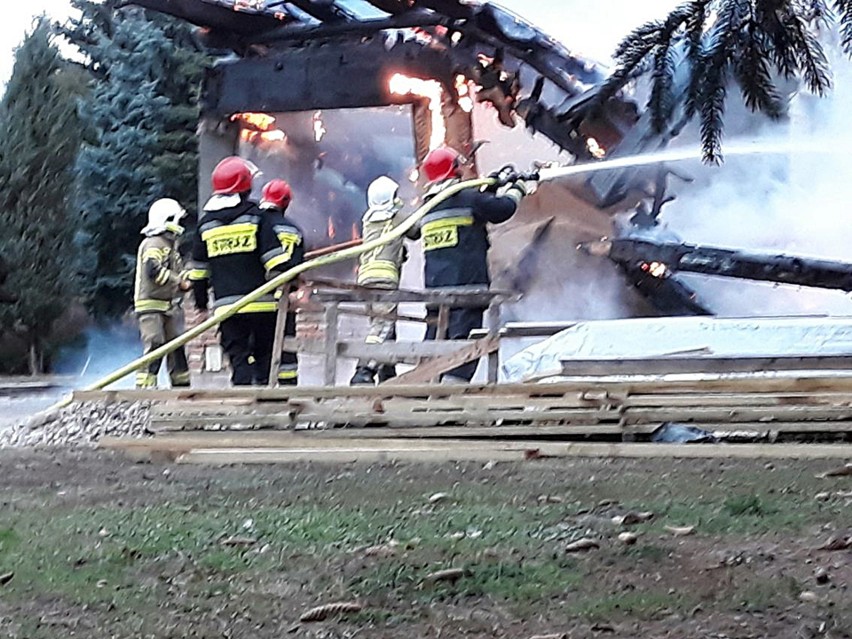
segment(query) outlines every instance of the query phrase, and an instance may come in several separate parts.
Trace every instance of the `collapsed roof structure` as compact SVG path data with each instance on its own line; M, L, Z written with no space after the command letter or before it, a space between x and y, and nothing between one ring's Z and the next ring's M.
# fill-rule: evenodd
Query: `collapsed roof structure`
M235 151L234 133L227 126L244 114L278 114L410 104L414 112L414 156L419 162L432 147L445 141L472 157L471 172L477 151L470 114L476 101L490 103L503 126L514 127L516 119L572 156L575 162L590 162L656 150L666 145L685 125L678 105L668 129L658 131L630 96L618 95L603 102L598 92L607 72L600 66L573 53L530 23L493 3L466 0L133 0L132 4L176 16L198 26L204 45L219 55L207 77L202 100L202 173L208 173L218 159ZM714 312L677 273L678 263L687 270L681 251L674 262L666 262L679 238L661 237L655 222L666 199L665 167L608 170L566 188L597 209L624 210L636 203L625 198L632 192L653 200L652 208L632 216L629 223L603 229L619 241L596 254L610 258L639 294L651 303L652 312L670 315L700 315ZM828 265L818 264L820 272L807 273L812 264L789 258L728 252L711 255L702 272L739 277L761 273L760 279L808 284L820 279ZM437 98L429 99L420 91L394 89L392 79L399 77L439 84ZM245 117L240 124L264 132L269 122ZM550 223L534 228L532 245L545 239ZM674 85L685 83L688 74L682 72ZM426 113L438 109L438 120ZM518 255L518 265L530 261ZM436 135L436 125L447 127ZM321 132L323 123L312 122Z
M179 17L203 28L204 43L214 50L236 54L219 61L208 78L203 101L203 114L224 116L242 112L267 112L376 106L412 102L412 97L390 93L386 79L396 72L442 83L450 99L458 103L457 89L462 80L474 82L498 103L503 98L528 128L543 135L582 162L611 154L638 123L644 135L631 134L629 154L660 146L668 137L642 126L636 103L620 97L598 104L595 91L607 74L601 66L571 52L533 25L495 4L449 0L299 0L286 2L255 0L136 0L132 3ZM602 205L613 201L624 184L610 184L607 190L596 194Z

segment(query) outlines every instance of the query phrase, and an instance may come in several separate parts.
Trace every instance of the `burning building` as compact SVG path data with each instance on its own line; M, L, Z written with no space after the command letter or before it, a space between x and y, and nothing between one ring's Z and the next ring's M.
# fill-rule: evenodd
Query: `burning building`
M631 98L621 95L602 102L597 94L606 70L570 52L533 25L492 3L452 0L135 0L134 4L173 15L196 24L206 46L221 55L206 79L201 127L201 174L206 177L221 158L236 152L254 161L267 175L287 178L297 192L291 209L315 248L356 238L367 184L379 174L389 174L415 194L418 164L429 150L446 143L468 155L470 173L494 170L509 161L522 169L534 160L587 163L659 150L686 124L677 106L669 130L657 131ZM678 273L700 253L671 253L679 238L660 236L656 222L668 197L668 167L611 170L586 178L545 184L510 223L493 229L495 285L519 289L527 299L510 313L517 319L590 319L639 314L710 314L716 310ZM705 273L748 277L760 270L760 256L743 255L739 269L723 266L742 256L703 255ZM782 260L762 269L763 278L807 284L813 276L792 276ZM618 241L579 252L573 247L613 235ZM201 179L201 200L209 196L207 179ZM626 222L613 224L614 214L627 212ZM639 200L649 201L647 210L633 208Z

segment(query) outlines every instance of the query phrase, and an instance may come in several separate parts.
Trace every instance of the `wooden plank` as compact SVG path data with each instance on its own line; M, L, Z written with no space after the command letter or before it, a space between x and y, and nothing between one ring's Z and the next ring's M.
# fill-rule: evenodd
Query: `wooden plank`
M428 439L486 439L556 437L570 438L574 437L607 436L621 435L625 430L617 423L598 423L594 424L549 425L543 424L536 425L464 426L422 426L414 427L393 425L370 427L352 427L304 430L299 432L310 438L374 439L379 438ZM652 433L658 426L635 426L635 433Z
M774 357L719 357L702 355L693 357L625 358L575 358L562 360L562 375L619 375L737 373L755 373L768 371L852 370L852 356L815 356L809 355Z
M330 304L325 307L324 315L325 325L324 346L325 352L323 372L323 379L325 387L334 387L336 383L337 361L338 351L339 347L338 343L339 339L338 335L339 327L338 321L339 317L338 312L338 308L336 304Z
M478 342L471 340L439 340L419 342L407 341L386 342L382 344L367 344L362 341L348 340L338 342L338 356L356 359L373 359L384 362L417 363L424 358L434 358L450 355L464 348L475 346Z
M155 402L236 399L250 399L258 401L285 401L291 398L364 397L387 397L391 392L394 397L437 397L526 395L532 397L560 396L571 392L605 396L648 394L675 395L690 391L704 394L757 392L762 393L804 393L841 392L852 393L852 375L830 376L800 375L788 377L726 377L700 380L684 379L606 379L586 378L550 384L512 384L452 386L426 384L386 387L306 387L269 389L243 388L152 390L118 390L74 391L73 401L89 401L106 403L148 401Z
M709 394L690 392L676 395L631 395L623 399L619 404L626 408L641 407L709 406L789 406L793 405L810 406L824 405L837 406L852 406L852 393L725 393Z
M285 336L286 320L289 309L289 296L286 290L281 292L277 307L275 334L273 345L272 357L270 366L268 386L273 387L277 386L278 380L278 370L280 366Z
M484 356L497 351L499 347L499 337L494 335L474 341L469 345L459 349L453 353L432 359L419 365L413 369L384 383L385 386L392 386L421 383L437 378L442 374L468 362L478 360Z
M623 412L623 424L630 424L671 421L696 423L725 421L729 422L772 421L835 420L846 421L852 419L852 407L839 407L781 406L777 407L767 406L742 407L734 406L719 406L715 407L647 408L629 408Z
M511 422L530 423L534 422L565 423L590 423L602 421L618 422L621 417L620 412L603 409L568 409L543 412L535 412L519 410L489 411L485 409L478 411L444 411L411 413L402 411L392 411L378 412L369 410L357 411L324 410L321 406L307 408L296 417L297 423L325 422L330 424L353 425L386 424L419 426L473 423L489 425L498 422Z
M492 290L485 287L443 287L438 289L412 290L402 289L390 290L364 287L356 290L330 290L321 288L312 289L311 298L321 303L364 302L409 303L419 303L439 305L443 304L452 307L486 307L493 302L517 301L518 295L509 291Z
M697 459L705 458L740 459L827 459L852 460L852 444L818 444L655 444L508 442L492 446L477 446L468 441L429 442L429 446L411 447L412 440L400 442L349 442L349 447L300 447L273 449L196 449L178 457L178 463L216 465L294 463L306 462L319 463L332 463L404 461L410 462L505 461L520 461L531 458L629 458L646 459L669 458Z

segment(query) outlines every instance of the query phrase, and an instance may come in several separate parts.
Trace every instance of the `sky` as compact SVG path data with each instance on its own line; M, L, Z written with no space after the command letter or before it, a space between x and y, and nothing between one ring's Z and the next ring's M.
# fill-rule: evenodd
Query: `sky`
M608 62L611 53L621 36L647 20L663 16L669 9L677 4L677 0L556 0L501 0L499 4L525 18L557 39L574 52L602 62ZM11 2L7 0L4 4L3 19L0 23L0 84L5 84L12 71L14 50L30 27L35 16L45 13L57 20L67 19L71 10L68 0L28 0L24 2Z

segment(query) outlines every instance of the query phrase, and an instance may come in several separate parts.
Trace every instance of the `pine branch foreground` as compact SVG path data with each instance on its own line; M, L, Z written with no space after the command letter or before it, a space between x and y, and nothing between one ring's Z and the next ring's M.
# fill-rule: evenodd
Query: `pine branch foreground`
M656 132L662 132L671 121L674 112L673 103L679 97L684 99L686 118L700 117L703 158L709 163L721 163L724 107L729 88L733 84L741 90L747 107L771 118L780 118L785 109L775 79L800 79L812 93L823 97L831 87L829 64L825 51L817 36L821 29L836 21L844 54L852 56L852 0L690 0L675 8L665 19L649 22L632 31L618 46L615 53L616 69L601 91L599 99L603 101L613 96L632 80L650 70L651 93L647 106ZM675 60L688 67L689 81L678 96L674 94L678 69Z

